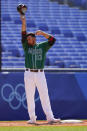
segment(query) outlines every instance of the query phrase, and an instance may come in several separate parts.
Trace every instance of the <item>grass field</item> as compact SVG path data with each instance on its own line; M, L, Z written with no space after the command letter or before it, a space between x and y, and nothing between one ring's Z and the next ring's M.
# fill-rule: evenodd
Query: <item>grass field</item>
M87 131L87 126L80 127L82 126L76 127L55 127L57 126L52 127L48 126L40 126L42 127L38 126L40 127L34 126L32 127L0 127L0 131Z

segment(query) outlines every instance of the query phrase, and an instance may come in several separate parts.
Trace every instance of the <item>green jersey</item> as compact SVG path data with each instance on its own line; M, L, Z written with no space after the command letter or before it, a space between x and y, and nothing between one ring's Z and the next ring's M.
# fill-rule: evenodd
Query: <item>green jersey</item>
M49 50L54 43L55 42L55 38L54 38L51 36L50 35L48 41L42 42L43 43L36 44L33 46L29 45L27 41L26 32L22 32L22 43L25 55L25 66L26 68L35 69L43 69L44 67L45 60L47 51Z

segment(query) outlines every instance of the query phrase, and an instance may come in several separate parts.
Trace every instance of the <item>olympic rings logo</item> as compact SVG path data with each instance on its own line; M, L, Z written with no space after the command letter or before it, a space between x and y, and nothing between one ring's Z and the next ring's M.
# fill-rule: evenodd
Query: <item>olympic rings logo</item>
M18 110L21 106L22 104L24 108L27 109L26 98L26 96L24 88L24 84L20 83L21 84L16 85L15 89L11 84L4 84L1 89L1 95L4 101L8 103L11 108L11 109L16 110ZM36 97L35 102L39 100L39 96L37 96L37 99Z

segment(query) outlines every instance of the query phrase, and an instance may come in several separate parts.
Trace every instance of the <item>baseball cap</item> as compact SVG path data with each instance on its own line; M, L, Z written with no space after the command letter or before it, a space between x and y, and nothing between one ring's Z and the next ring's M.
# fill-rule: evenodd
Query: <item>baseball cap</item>
M35 37L36 37L35 34L36 33L29 32L31 33L27 33L26 37L30 36Z

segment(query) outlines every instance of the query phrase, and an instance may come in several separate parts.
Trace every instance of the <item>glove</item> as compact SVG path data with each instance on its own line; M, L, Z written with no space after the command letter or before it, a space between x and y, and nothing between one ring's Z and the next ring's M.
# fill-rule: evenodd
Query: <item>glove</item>
M27 10L27 6L23 4L19 4L17 7L17 11L22 15L25 15L25 13Z

